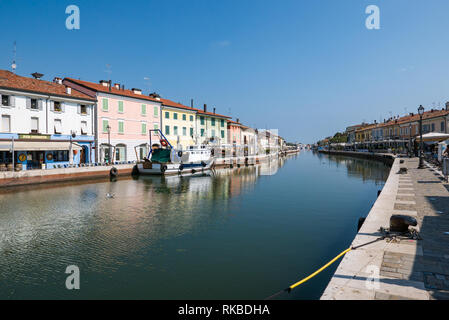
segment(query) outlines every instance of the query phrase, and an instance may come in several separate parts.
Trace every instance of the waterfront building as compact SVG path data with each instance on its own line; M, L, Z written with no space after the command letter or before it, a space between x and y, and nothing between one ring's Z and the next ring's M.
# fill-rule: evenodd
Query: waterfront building
M162 106L162 115L161 119L162 123L161 130L172 146L178 149L186 149L186 147L194 145L196 142L196 120L198 109L192 108L170 100L161 98Z
M195 142L198 144L210 144L215 146L219 146L227 143L228 140L227 125L228 122L231 117L219 114L217 114L215 108L213 108L213 112L209 112L205 103L203 109L204 110L198 109L197 113L196 126L197 130L195 138Z
M16 170L23 170L62 167L72 164L81 164L93 161L94 133L94 108L97 100L90 96L74 90L63 84L61 78L55 78L53 82L42 80L43 74L34 73L32 78L20 76L5 70L0 70L0 170L11 169L14 162Z
M228 134L228 141L227 143L231 145L242 145L242 129L243 125L239 122L239 119L236 119L236 121L228 120L227 126Z
M64 78L64 84L97 100L99 105L96 109L96 151L98 162L119 162L140 160L146 157L149 151L149 129L161 129L161 107L162 103L158 97L144 95L140 89L135 88L128 90L124 86L117 83L112 85L111 81L102 80L98 83L96 83L69 78ZM155 134L152 138L159 140Z
M356 142L356 130L363 126L365 124L357 124L359 125L355 125L347 127L345 132L347 135L347 141L348 143L352 143Z
M258 149L257 147L258 143L257 138L257 130L252 128L248 126L242 125L241 130L241 134L243 142L244 148L244 154L247 155L254 155L258 153Z

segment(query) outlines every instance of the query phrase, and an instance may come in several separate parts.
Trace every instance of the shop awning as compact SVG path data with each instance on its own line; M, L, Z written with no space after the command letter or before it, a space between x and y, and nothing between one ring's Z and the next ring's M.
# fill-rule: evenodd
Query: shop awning
M25 141L14 141L14 150L17 151L61 151L70 150L70 142L57 142L51 141L47 142ZM11 143L0 142L0 151L11 151ZM72 150L81 150L80 146L72 142Z
M449 134L441 133L426 133L428 134L423 134L423 136L422 137L424 142L432 142L436 143L449 139ZM421 140L419 136L418 135L417 139L419 142Z

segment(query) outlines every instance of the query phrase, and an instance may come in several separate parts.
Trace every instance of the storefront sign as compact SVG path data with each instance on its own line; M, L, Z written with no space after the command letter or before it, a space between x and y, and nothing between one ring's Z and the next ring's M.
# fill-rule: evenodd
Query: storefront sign
M50 140L51 136L49 135L42 135L24 134L19 134L19 139L35 139L46 140Z

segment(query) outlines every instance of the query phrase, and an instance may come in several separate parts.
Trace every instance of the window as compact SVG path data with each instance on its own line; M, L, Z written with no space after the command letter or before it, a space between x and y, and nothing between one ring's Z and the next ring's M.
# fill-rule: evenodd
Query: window
M146 115L146 106L147 105L143 104L141 106L141 115Z
M202 138L204 135L204 131L206 130L203 129L201 129L200 133Z
M31 103L30 107L32 108L30 109L34 109L37 110L38 108L38 103L37 99L30 99Z
M212 137L215 137L215 130L213 128L212 133Z
M9 106L9 98L11 98L7 95L2 95L1 98L1 104L4 106Z
M183 130L183 136L186 136L187 134L187 128L185 127L184 126L182 132Z
M221 124L221 127L224 127L224 119L222 119L220 120Z
M87 121L82 121L81 124L81 135L87 135Z
M124 111L124 105L123 101L118 101L118 111L119 113L123 113Z
M85 105L80 105L80 113L84 115L87 114L87 106Z
M61 134L62 130L62 121L59 119L55 119L54 122L54 133L57 134Z
M108 122L108 120L104 120L102 121L103 127L103 133L108 133L109 120Z
M211 121L211 125L214 126L215 126L215 118L212 118Z
M165 118L167 119L171 118L169 116L169 112L165 112Z
M165 134L168 135L170 134L170 126L166 125L168 126L165 126Z
M190 120L192 123L194 119L193 115L190 115Z
M194 133L193 132L193 128L190 128L190 135L192 138Z
M158 117L158 107L156 106L154 106L154 117Z
M104 98L103 101L103 103L102 110L107 112L108 110L108 99Z
M146 127L146 123L142 123L141 126L141 133L145 135L147 130Z
M158 124L154 124L154 129L157 130L159 129Z
M221 138L225 138L225 134L224 130L221 130ZM246 138L246 137L245 136L245 138Z
M1 120L2 120L1 123L0 132L9 132L11 131L10 120L10 115L2 115Z
M204 117L202 116L201 115L200 120L201 125L204 125Z
M445 132L445 125L444 121L440 123L440 130L441 132Z
M176 120L178 119L178 114L177 113L173 113L173 119Z
M35 117L32 117L31 120L31 133L38 133L39 131L39 118Z
M185 121L186 121L186 114L183 114L182 116L182 120Z
M124 121L120 120L118 122L118 133L120 134L124 134Z
M174 135L178 135L178 127L176 126L174 126Z
M57 101L55 101L54 104L54 111L58 112L62 112L61 102Z
M433 122L431 125L431 131L434 132L435 130L435 125Z

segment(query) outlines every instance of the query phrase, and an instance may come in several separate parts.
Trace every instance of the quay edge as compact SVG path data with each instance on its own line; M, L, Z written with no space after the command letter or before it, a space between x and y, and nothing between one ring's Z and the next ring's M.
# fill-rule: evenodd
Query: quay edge
M382 272L384 264L384 256L387 254L407 256L412 259L416 259L416 256L422 255L422 247L419 241L409 241L405 244L388 242L382 240L364 247L348 252L341 261L322 295L320 300L376 300L406 299L429 300L429 295L423 281L407 278L395 278L393 272L391 277L385 276ZM405 179L409 174L404 175L398 174L399 168L405 165L401 164L401 159L391 155L387 155L368 153L347 152L341 151L331 153L370 159L383 160L389 159L392 164L389 176L382 190L351 245L353 247L375 240L380 236L379 227L388 228L391 215L399 213L395 209L400 179ZM377 286L370 280L376 277L379 281Z

